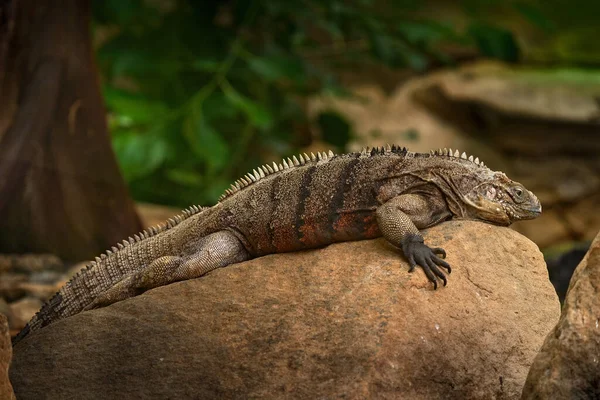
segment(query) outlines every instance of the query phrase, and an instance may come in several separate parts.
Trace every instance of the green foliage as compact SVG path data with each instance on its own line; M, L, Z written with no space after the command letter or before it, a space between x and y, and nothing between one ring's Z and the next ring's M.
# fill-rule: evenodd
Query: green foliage
M120 0L93 0L94 25L98 46L97 60L100 65L114 148L135 199L183 206L194 203L212 204L229 183L263 161L291 153L311 139L304 136L309 122L303 109L303 98L318 93L345 94L337 79L339 73L350 68L358 70L370 63L424 71L432 66L451 62L443 47L449 43L479 47L483 54L512 61L517 59L519 50L510 32L488 24L475 22L466 32L461 33L447 23L416 17L426 3L420 1L380 2L369 0L311 0L300 2L281 0L250 1ZM339 115L325 112L316 122L324 132L323 139L342 152L352 135L352 126ZM521 12L540 25L545 23L533 8L522 5Z
M493 26L476 23L469 27L468 31L475 40L480 50L483 55L492 58L496 58L511 62L516 62L519 58L519 48L512 33L505 29Z
M339 152L343 152L347 143L350 141L352 133L350 125L342 115L334 111L326 111L319 114L316 121L319 127L321 133L322 139L326 142L331 144L333 148Z

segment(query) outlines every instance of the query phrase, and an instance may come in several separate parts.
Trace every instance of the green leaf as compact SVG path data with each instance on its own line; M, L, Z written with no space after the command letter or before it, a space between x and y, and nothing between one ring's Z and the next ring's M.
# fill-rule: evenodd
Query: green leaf
M152 123L166 114L169 110L165 103L158 101L154 101L140 95L133 94L128 92L110 87L104 87L104 98L109 109L117 116L116 118L122 120L124 125L131 123Z
M247 62L250 69L267 81L277 81L283 79L289 79L294 81L299 84L305 84L306 80L306 72L302 61L300 58L290 57L286 57L282 55L276 55L270 54L265 57L253 57Z
M343 151L351 138L351 126L347 119L340 114L334 111L324 111L319 114L317 118L317 122L319 126L322 137L324 141L333 145L338 149Z
M253 57L248 63L250 69L260 75L267 80L271 81L275 81L281 78L286 75L284 71L277 64L266 58Z
M141 1L137 0L130 0L126 1L118 0L93 0L92 4L94 15L97 18L103 21L114 21L120 24L125 25L129 24L141 10Z
M520 55L520 51L512 32L502 28L478 23L473 23L468 29L468 33L475 41L481 53L488 57L500 59L509 62L514 62L518 61Z
M130 181L149 175L161 166L165 159L168 151L168 145L161 136L146 134L140 134L128 131L116 133L113 138L113 146L126 180Z
M407 65L411 68L416 71L425 71L429 67L430 63L428 58L424 54L414 51L410 50L405 52L404 56Z
M217 60L203 59L202 60L198 60L194 61L191 65L193 69L197 71L208 72L214 72L218 71L218 70L221 65Z
M202 185L203 181L202 175L195 171L190 170L186 169L170 169L166 171L167 178L172 181L183 186L194 187L199 187Z
M548 18L544 14L541 9L525 2L519 2L514 4L515 9L524 17L530 22L534 24L546 32L553 32L556 28L555 24Z
M229 149L227 144L221 136L207 121L201 110L195 110L188 114L183 123L183 130L184 136L192 151L203 160L205 161L210 169L219 169L225 166L229 157Z
M152 38L147 38L145 42L136 36L123 32L110 40L101 47L98 52L98 58L101 65L107 65L106 70L111 77L125 77L135 82L142 81L152 78L156 80L158 76L162 79L175 77L177 73L181 71L185 59L182 55L171 48L167 47L165 43L160 46L149 41Z
M223 90L225 96L230 103L245 113L253 125L262 129L267 129L273 124L273 115L261 104L253 101L242 95L229 85L224 85Z
M392 39L388 36L377 33L372 33L369 38L371 46L371 50L374 56L381 60L384 64L392 64L394 59L395 53L394 47Z
M221 92L214 92L204 100L202 104L202 108L205 118L211 121L219 119L226 120L234 120L239 113L240 112L238 108L233 106Z
M398 24L397 29L410 43L425 44L435 42L446 37L452 36L452 32L451 30L436 24L424 22L418 22L404 21Z
M319 27L329 34L333 40L341 40L344 36L341 28L337 24L332 21L327 20L323 19L317 19L316 22L317 26Z

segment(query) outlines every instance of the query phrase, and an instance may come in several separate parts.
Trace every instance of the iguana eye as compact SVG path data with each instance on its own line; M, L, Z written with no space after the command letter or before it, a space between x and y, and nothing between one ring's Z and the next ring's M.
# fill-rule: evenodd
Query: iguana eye
M522 188L521 187L517 187L513 189L513 193L515 201L522 201L523 199L524 192Z

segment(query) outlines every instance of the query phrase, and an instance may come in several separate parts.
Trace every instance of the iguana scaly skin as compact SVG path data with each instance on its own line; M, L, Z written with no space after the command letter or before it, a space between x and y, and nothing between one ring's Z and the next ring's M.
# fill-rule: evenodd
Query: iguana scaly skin
M444 148L427 154L412 153L395 145L336 156L331 152L289 158L280 164L265 165L235 182L215 206L208 208L192 207L162 227L151 228L113 248L81 271L66 284L46 303L15 339L15 344L30 332L83 311L105 306L139 294L152 288L183 280L199 277L214 269L264 255L319 247L336 242L383 237L402 250L412 270L419 264L436 289L438 280L447 283L443 268L450 272L443 249L426 246L419 230L452 218L479 220L501 225L508 225L517 220L534 218L541 213L541 206L535 195L500 172L493 172L477 159Z

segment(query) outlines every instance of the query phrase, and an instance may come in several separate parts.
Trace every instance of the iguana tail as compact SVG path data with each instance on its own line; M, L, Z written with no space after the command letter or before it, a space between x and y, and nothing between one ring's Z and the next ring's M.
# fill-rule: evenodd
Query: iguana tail
M171 228L178 226L181 222L206 209L198 206L192 206L181 214L169 220L165 224L149 228L144 231L129 238L98 257L79 272L71 279L49 300L42 307L13 340L13 345L19 342L31 332L42 328L56 321L76 314L84 310L96 307L90 307L97 298L127 277L146 267L154 260L160 257L165 253L173 252ZM160 234L160 245L159 247L155 236ZM154 240L148 240L151 236Z

